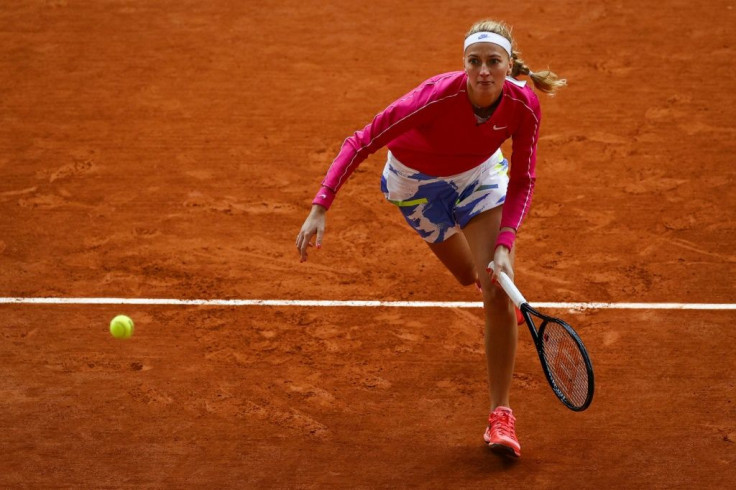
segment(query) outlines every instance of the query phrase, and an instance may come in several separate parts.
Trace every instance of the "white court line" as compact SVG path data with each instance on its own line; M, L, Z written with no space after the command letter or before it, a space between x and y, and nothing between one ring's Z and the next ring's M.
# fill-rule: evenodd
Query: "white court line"
M482 308L482 302L422 301L399 301L353 300L338 301L334 300L279 300L257 299L194 299L118 298L105 297L95 298L22 297L0 297L0 304L36 304L59 305L185 305L222 306L290 306L313 307L388 307L411 308ZM533 307L541 308L583 310L590 309L643 309L674 310L736 310L736 303L715 304L711 303L623 303L589 302L531 302Z

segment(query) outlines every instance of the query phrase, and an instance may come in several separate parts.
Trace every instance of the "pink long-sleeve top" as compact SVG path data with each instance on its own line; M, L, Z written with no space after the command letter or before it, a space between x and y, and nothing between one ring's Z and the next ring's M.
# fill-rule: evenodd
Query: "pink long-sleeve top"
M467 93L467 76L462 70L432 77L376 115L372 122L346 139L329 169L313 202L329 209L336 194L352 173L368 156L384 146L404 165L431 176L450 176L474 168L489 158L507 138L512 138L512 148L509 185L502 213L501 227L519 228L530 207L535 181L536 152L541 116L539 101L532 89L522 82L507 78L502 89L502 99L490 119L482 123L478 123Z

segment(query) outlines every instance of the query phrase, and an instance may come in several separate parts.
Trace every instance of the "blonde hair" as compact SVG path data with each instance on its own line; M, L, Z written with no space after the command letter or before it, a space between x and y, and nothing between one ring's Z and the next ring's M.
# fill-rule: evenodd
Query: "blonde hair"
M545 70L533 73L530 69L520 57L520 52L515 49L516 45L511 34L511 28L502 22L491 20L482 20L474 24L466 34L465 38L478 32L491 32L500 35L509 40L512 47L512 53L511 57L513 61L511 76L516 78L520 75L528 75L536 88L541 91L550 95L554 95L559 88L567 84L565 79L561 79L553 72L549 70Z

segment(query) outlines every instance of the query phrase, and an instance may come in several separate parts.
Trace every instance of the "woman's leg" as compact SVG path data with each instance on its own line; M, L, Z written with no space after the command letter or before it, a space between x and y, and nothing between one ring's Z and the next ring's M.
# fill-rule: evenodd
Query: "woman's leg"
M485 345L489 382L491 411L498 406L509 406L509 395L513 372L518 333L516 318L512 304L506 295L498 286L491 284L490 277L486 271L487 264L493 259L494 247L500 225L502 206L484 212L472 218L463 230L441 243L428 243L429 247L461 284L470 285L479 279L483 290L485 325Z
M442 242L438 243L427 243L431 250L460 283L464 286L475 284L478 277L477 269L468 243L463 233L459 232Z
M509 406L509 395L514 366L518 334L517 324L513 304L501 288L491 283L490 277L486 271L488 263L493 259L494 247L500 225L502 207L499 206L475 216L463 229L483 291L485 322L485 345L489 382L491 411L500 406ZM513 252L511 258L513 264Z

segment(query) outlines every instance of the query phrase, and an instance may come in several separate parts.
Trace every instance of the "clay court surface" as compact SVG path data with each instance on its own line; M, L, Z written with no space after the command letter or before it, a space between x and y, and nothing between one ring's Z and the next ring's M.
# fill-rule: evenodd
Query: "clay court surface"
M385 150L367 160L339 195L329 215L324 247L300 265L293 242L323 175L344 138L395 99L431 75L461 68L462 35L474 21L488 16L512 23L517 42L532 70L549 66L570 81L556 98L541 97L544 115L534 204L517 241L517 284L532 302L735 303L736 243L734 48L734 1L505 2L312 2L28 1L2 2L0 20L0 297L481 301L475 289L459 287L379 192ZM594 403L583 413L569 412L549 391L527 332L521 330L512 397L523 456L513 463L487 451L481 439L488 408L480 308L242 307L0 303L0 487L399 488L726 488L736 483L735 310L548 310L574 324L592 354L597 383ZM107 331L109 319L122 312L136 320L136 333L130 341L114 340Z

